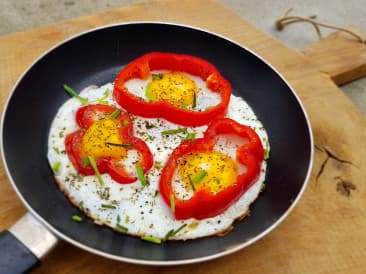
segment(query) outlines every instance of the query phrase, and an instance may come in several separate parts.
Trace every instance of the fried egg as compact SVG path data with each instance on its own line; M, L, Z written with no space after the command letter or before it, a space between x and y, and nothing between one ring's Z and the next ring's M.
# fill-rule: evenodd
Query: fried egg
M219 93L214 92L207 88L206 83L200 77L181 72L173 72L162 70L155 70L157 71L152 71L150 76L147 80L137 79L131 79L125 83L126 88L133 94L148 101L159 101L166 100L176 107L180 108L193 109L196 111L202 111L208 108L219 104L221 100Z
M109 174L101 174L104 184L100 185L96 176L83 176L79 174L70 161L65 150L65 136L77 130L78 126L75 120L75 113L83 104L75 97L66 101L59 109L51 125L48 142L48 159L58 185L71 202L99 225L105 225L120 232L135 236L159 239L165 239L169 232L176 231L168 240L184 240L223 234L231 229L234 221L246 215L249 211L249 206L258 196L265 178L266 160L262 162L259 178L241 198L221 214L214 217L201 220L192 219L180 220L175 220L170 207L164 201L159 192L159 180L162 169L169 156L172 152L188 134L193 134L197 138L201 138L208 126L188 127L177 134L161 134L165 131L183 127L160 118L143 118L131 114L135 136L145 141L154 156L154 166L145 176L148 183L145 187L139 180L130 184L119 184L112 179ZM188 174L192 174L192 170L204 166L210 175L205 177L201 184L211 185L216 180L233 182L237 173L245 172L245 167L237 164L235 160L235 151L240 140L230 135L219 135L214 152L209 155L193 155L188 161L190 165L181 165L174 176L174 191L183 197L187 198L193 195L192 187L188 182ZM174 103L193 108L193 101L196 96L194 109L201 110L220 102L220 97L206 89L204 82L198 77L190 76L188 80L184 78L188 75L181 74L177 77L183 81L184 90L173 91L175 98ZM242 124L248 125L256 131L262 141L265 151L269 151L269 144L267 134L262 125L246 102L240 97L232 95L226 116ZM112 96L113 84L109 83L100 87L92 86L86 88L80 92L80 96L87 99L90 104L103 103L119 108ZM131 80L127 83L129 90L149 100L158 100L168 95L160 93L159 83L151 84L155 81L151 78L145 81L137 79ZM158 75L165 74L158 82L164 79L169 81L178 75L168 74L164 71L153 72ZM224 172L215 172L216 165L223 165ZM214 193L220 191L220 185L216 188L211 188ZM185 101L186 92L192 96ZM127 158L137 156L127 154ZM150 98L146 97L146 90Z

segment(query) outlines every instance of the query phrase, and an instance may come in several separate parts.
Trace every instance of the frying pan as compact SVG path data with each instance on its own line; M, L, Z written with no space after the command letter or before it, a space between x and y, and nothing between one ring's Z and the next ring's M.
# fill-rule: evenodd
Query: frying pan
M153 265L173 265L193 263L217 258L239 250L250 245L270 232L283 220L298 201L304 190L309 177L313 156L313 144L311 128L304 109L295 93L279 73L259 56L242 46L219 35L187 26L166 23L140 22L108 26L83 33L61 43L36 60L17 82L5 107L2 119L2 155L6 172L13 187L30 213L9 230L1 233L0 273L13 273L34 265L47 251L60 238L88 251L113 259L133 263ZM251 216L235 223L234 230L224 237L209 237L183 242L169 242L159 245L145 242L137 238L119 234L109 229L95 225L92 220L85 218L83 223L77 223L71 220L71 216L78 212L58 189L46 158L48 134L51 122L58 109L70 96L62 89L65 82L78 91L91 84L101 85L112 81L123 66L132 60L150 51L183 53L199 56L213 63L232 84L234 94L241 96L249 103L268 132L271 150L266 179L266 189L251 207ZM24 237L20 229L31 224L47 234L48 243L43 251L36 250L27 243L16 242ZM6 261L9 256L13 263ZM34 234L24 236L38 237Z

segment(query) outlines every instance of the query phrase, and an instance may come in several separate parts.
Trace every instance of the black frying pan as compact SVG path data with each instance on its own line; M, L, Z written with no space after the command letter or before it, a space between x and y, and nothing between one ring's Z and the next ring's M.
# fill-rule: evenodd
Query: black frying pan
M59 237L87 250L112 259L141 264L167 265L193 263L216 258L244 248L267 234L283 220L299 199L308 180L312 161L312 133L304 109L293 91L281 76L269 65L253 53L239 45L215 34L185 26L157 23L132 23L105 27L81 34L62 43L46 53L31 66L16 84L5 108L2 123L2 155L10 182L28 209L40 223ZM80 224L71 220L71 216L78 211L57 188L46 158L48 133L51 122L57 110L70 96L62 89L65 82L78 91L91 84L101 85L112 81L123 66L132 60L150 51L163 51L189 54L199 56L213 63L232 84L234 94L242 96L251 106L268 131L271 148L271 152L266 179L267 187L265 191L251 207L251 216L235 223L235 229L224 237L211 237L183 242L167 242L161 245L152 244L133 237L118 234L109 229L98 226L88 219ZM5 231L1 238L12 238Z

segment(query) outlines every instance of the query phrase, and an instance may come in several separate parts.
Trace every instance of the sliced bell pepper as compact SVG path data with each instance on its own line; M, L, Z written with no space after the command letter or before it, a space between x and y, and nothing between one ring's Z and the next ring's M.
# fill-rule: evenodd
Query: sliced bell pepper
M165 118L169 121L186 126L197 126L206 124L218 115L224 116L229 103L231 92L231 85L219 72L212 64L198 57L182 54L151 52L140 57L131 62L121 70L115 81L113 95L118 104L130 112L137 115L150 118L157 117ZM154 70L169 70L175 72L184 72L199 77L206 82L206 86L212 91L220 94L221 100L219 104L197 112L193 109L180 108L174 105L167 100L154 101L150 101L132 94L124 85L127 81L136 78L146 80Z
M241 197L253 184L257 179L260 173L261 168L261 164L264 158L263 146L259 137L254 130L247 126L238 123L228 118L217 118L210 123L203 137L192 140L184 140L173 152L163 168L159 184L160 191L164 200L168 206L174 209L173 212L175 219L179 220L183 219L194 218L199 220L216 216L222 213ZM230 185L218 192L212 193L209 188L201 188L195 191L190 199L182 199L178 197L173 190L173 178L179 165L179 159L188 154L198 152L206 152L213 151L216 141L216 136L222 134L235 134L250 141L238 147L236 151L236 161L246 166L246 173L238 174L236 182Z
M126 150L131 149L137 150L139 154L139 160L136 164L142 168L144 174L153 166L153 157L148 147L145 142L138 138L133 136L133 127L131 119L127 113L114 107L101 104L89 105L79 108L76 114L76 121L80 128L76 131L66 136L65 143L66 151L74 167L83 175L94 175L95 171L87 160L88 156L83 149L83 139L89 128L93 126L96 122L107 119L111 120L117 131L117 136L115 136L116 143L104 143L103 139L97 139L98 143L91 145L98 146L96 150L100 149L102 150L109 146L124 147ZM121 162L121 158L113 156L104 155L95 157L97 168L100 173L109 173L114 180L122 184L135 182L138 177L127 171ZM103 133L103 129L99 128L101 134L107 135L110 133Z

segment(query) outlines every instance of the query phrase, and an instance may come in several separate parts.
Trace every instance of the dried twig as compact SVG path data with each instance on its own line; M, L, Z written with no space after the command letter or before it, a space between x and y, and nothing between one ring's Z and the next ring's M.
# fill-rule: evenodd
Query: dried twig
M293 23L302 22L307 22L313 25L316 31L319 38L320 40L322 37L319 27L323 27L333 29L347 33L356 38L359 42L364 43L366 43L365 39L355 32L343 27L339 27L334 25L324 23L314 20L316 17L316 15L311 15L306 17L298 16L288 16L288 15L292 10L292 8L289 8L282 17L277 20L276 21L276 27L278 30L282 30L285 26Z

